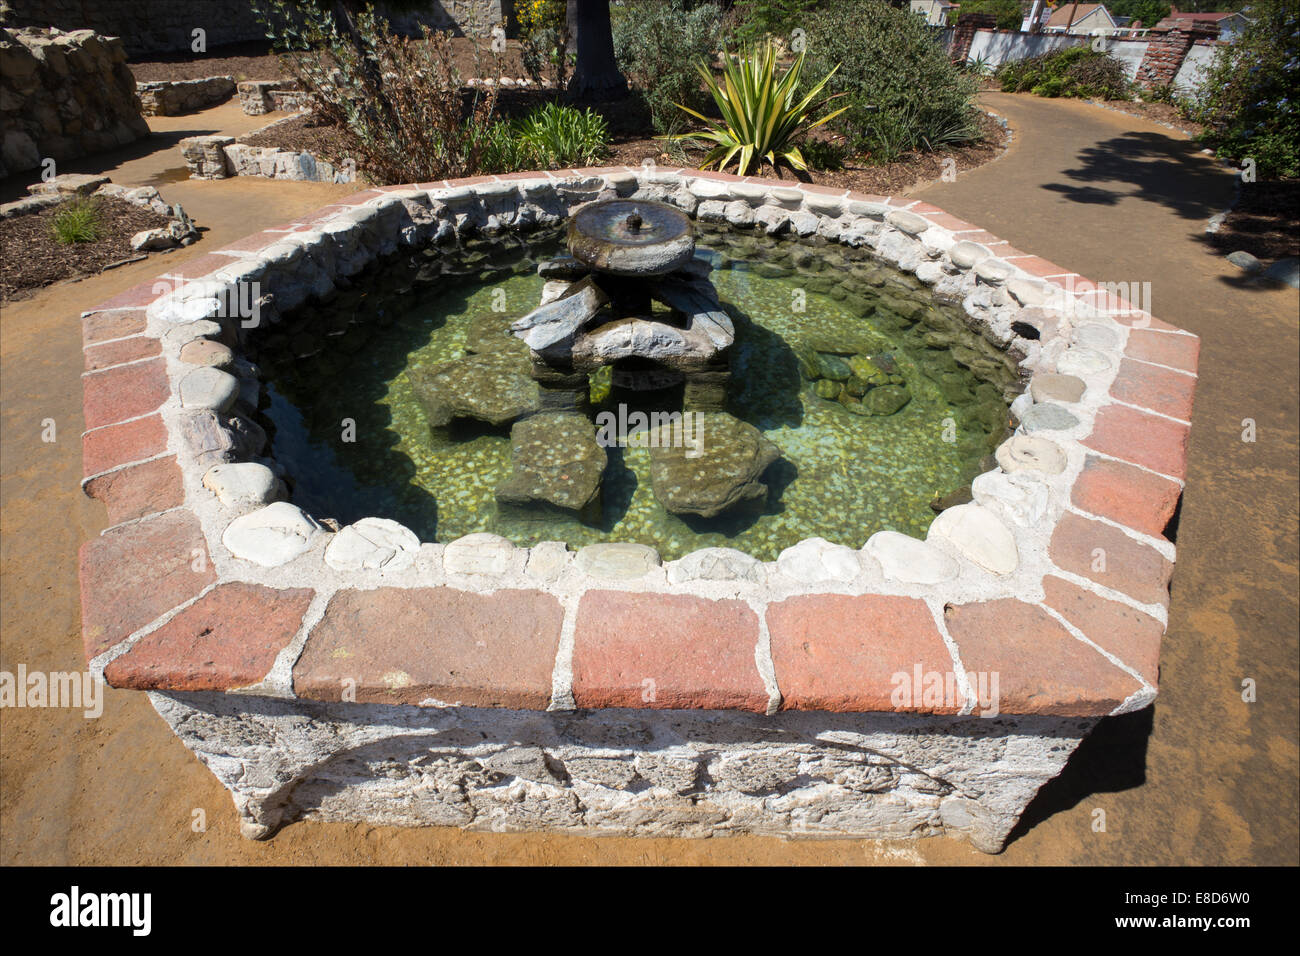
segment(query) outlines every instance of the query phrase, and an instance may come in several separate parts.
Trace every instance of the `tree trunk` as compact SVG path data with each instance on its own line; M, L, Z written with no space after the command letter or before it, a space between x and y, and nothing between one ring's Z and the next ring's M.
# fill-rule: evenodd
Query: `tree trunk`
M627 82L620 72L614 54L608 0L576 0L576 35L577 61L574 74L568 85L569 92L580 99L605 100L625 96L628 92Z

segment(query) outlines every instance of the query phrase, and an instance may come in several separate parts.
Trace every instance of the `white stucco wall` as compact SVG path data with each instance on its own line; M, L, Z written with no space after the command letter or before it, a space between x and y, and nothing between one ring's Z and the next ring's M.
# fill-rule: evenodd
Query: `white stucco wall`
M1218 48L1210 45L1196 44L1189 50L1174 79L1173 85L1179 92L1190 93L1194 91L1200 83L1206 70L1211 63Z
M1035 34L987 31L982 30L975 33L967 59L971 62L983 57L990 66L998 66L1004 62L1020 60L1058 49L1090 42L1089 38L1072 36L1064 34Z

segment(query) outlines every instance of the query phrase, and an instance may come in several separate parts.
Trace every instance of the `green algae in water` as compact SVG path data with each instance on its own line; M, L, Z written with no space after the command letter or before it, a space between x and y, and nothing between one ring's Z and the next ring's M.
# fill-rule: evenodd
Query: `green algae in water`
M257 344L269 403L261 412L272 438L272 456L287 469L295 502L311 513L347 524L366 516L392 517L427 541L448 541L472 532L492 531L525 546L560 539L576 547L600 541L633 541L655 546L666 560L705 546L733 546L767 561L804 538L818 536L857 548L874 532L887 529L923 537L934 516L930 500L968 485L1006 426L1007 361L1001 385L982 382L952 356L984 369L998 364L995 350L935 348L934 335L960 320L934 321L936 306L917 307L925 287L877 263L845 261L838 246L811 247L700 230L697 253L714 261L713 283L738 325L727 411L757 427L784 452L765 478L773 491L761 515L684 520L665 512L651 491L649 448L609 448L600 525L587 525L565 515L498 507L493 491L511 473L509 430L456 422L451 429L431 429L404 371L464 357L474 318L499 315L503 326L536 307L545 281L535 274L535 261L560 251L558 235L503 248L482 242L451 253L461 276L438 275L440 256L408 256L354 278L354 286L324 305L303 307ZM882 355L886 369L855 363L876 382L904 381L912 399L892 416L862 416L817 395L800 367L814 353L848 362L854 354ZM596 410L664 398L660 392L641 396L597 383L607 396Z

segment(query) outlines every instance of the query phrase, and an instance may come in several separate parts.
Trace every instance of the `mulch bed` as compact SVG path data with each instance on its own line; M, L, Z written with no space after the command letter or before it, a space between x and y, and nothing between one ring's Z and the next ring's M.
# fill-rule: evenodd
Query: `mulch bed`
M1188 119L1172 104L1165 102L1154 102L1123 100L1096 101L1104 107L1138 116L1153 122L1170 126L1185 133L1194 138L1202 132L1203 126Z
M150 54L151 59L128 62L128 66L138 82L197 79L230 74L236 81L289 79L267 41L251 41L213 47L205 54L181 53L160 55ZM466 79L475 75L473 41L465 37L452 38L454 64ZM503 57L504 74L516 78L525 76L517 42L509 39ZM484 68L488 75L493 75L490 56L485 45L483 49Z
M1300 179L1244 183L1237 204L1217 232L1207 235L1207 241L1217 251L1225 255L1238 250L1246 251L1266 263L1277 259L1300 256Z
M109 266L136 259L144 254L133 251L129 241L136 232L165 225L170 221L167 217L116 198L99 197L101 239L91 242L63 244L53 237L52 225L59 206L50 207L34 213L7 218L0 221L0 301L27 298L43 287L55 282L97 274Z

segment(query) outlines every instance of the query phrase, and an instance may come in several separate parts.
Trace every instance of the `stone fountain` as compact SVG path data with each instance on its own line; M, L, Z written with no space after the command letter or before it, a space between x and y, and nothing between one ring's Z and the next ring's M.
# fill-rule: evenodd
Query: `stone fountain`
M534 505L541 502L590 516L598 506L599 483L605 461L604 447L582 423L589 406L590 375L611 366L613 386L643 393L682 385L681 411L698 433L684 441L680 414L672 424L677 433L650 427L644 436L652 455L651 480L657 497L669 512L708 518L761 503L768 491L760 476L780 457L780 450L755 428L723 412L729 375L728 353L735 340L735 328L709 279L711 264L696 256L692 222L680 209L660 202L615 199L590 203L572 216L568 230L568 254L539 264L539 274L548 279L540 306L511 325L511 329L530 349L532 375L539 386L541 412L512 428L513 475L496 493L504 504Z
M706 260L696 258L692 222L681 210L663 203L617 199L589 204L571 218L568 234L569 254L542 264L538 272L549 280L541 306L514 323L511 330L531 348L535 377L544 388L583 390L589 374L605 366L613 366L618 384L629 389L655 389L686 382L685 409L702 410L720 407L728 373L726 354L736 338L731 319L721 307L708 275L712 268ZM668 307L669 315L653 313L654 301Z

